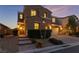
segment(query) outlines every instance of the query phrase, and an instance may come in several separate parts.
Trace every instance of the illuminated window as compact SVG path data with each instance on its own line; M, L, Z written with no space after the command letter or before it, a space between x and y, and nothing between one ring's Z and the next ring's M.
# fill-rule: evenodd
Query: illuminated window
M44 12L44 18L48 17L47 16L46 12L45 14Z
M23 19L23 14L20 14L19 18L20 16L20 19Z
M55 18L52 18L52 22L55 22Z
M34 29L39 29L39 23L34 23Z
M31 10L31 16L36 16L36 10Z
M50 24L49 28L51 31L52 28Z
M45 21L42 22L45 23Z
M52 28L50 24L49 26L45 26L46 31L48 29L50 29L51 31Z
M48 26L45 26L46 31L48 28Z

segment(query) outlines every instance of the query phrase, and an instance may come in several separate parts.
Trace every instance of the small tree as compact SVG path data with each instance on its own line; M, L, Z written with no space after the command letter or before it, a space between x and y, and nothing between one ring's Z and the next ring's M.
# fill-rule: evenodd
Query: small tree
M76 31L76 28L77 24L76 23L77 17L74 15L70 16L69 15L68 25L67 23L68 30L69 28L72 32L73 33L77 32Z

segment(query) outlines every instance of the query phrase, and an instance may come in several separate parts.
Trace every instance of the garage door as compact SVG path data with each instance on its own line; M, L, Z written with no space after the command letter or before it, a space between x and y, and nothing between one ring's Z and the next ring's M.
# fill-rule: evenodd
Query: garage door
M57 35L59 31L59 28L52 28L52 33L53 35Z

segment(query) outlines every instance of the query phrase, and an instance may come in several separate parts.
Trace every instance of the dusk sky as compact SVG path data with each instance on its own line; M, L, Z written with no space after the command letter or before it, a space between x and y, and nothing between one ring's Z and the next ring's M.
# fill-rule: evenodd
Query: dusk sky
M0 23L1 23L11 28L16 28L17 20L18 19L17 16L19 15L17 15L19 11L22 11L23 10L23 6L21 5L19 5L15 6L17 5L11 6L5 5L7 6L3 5L5 6L1 5L3 6L0 5ZM59 6L55 5L43 5L44 7L52 11L52 15L55 16L60 17L64 17L70 15L74 15L79 16L79 6L75 5L69 5L71 6L66 5L62 6L64 5L57 5Z

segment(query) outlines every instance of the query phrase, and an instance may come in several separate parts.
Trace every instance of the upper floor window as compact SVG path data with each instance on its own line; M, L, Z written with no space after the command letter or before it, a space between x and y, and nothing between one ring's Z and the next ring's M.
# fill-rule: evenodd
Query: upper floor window
M44 23L45 23L44 19L43 22Z
M55 18L52 18L52 22L55 22Z
M19 16L21 20L22 18L23 20L23 14L21 12Z
M31 10L31 16L36 16L36 10Z
M45 12L43 17L46 18L47 16L47 14Z

